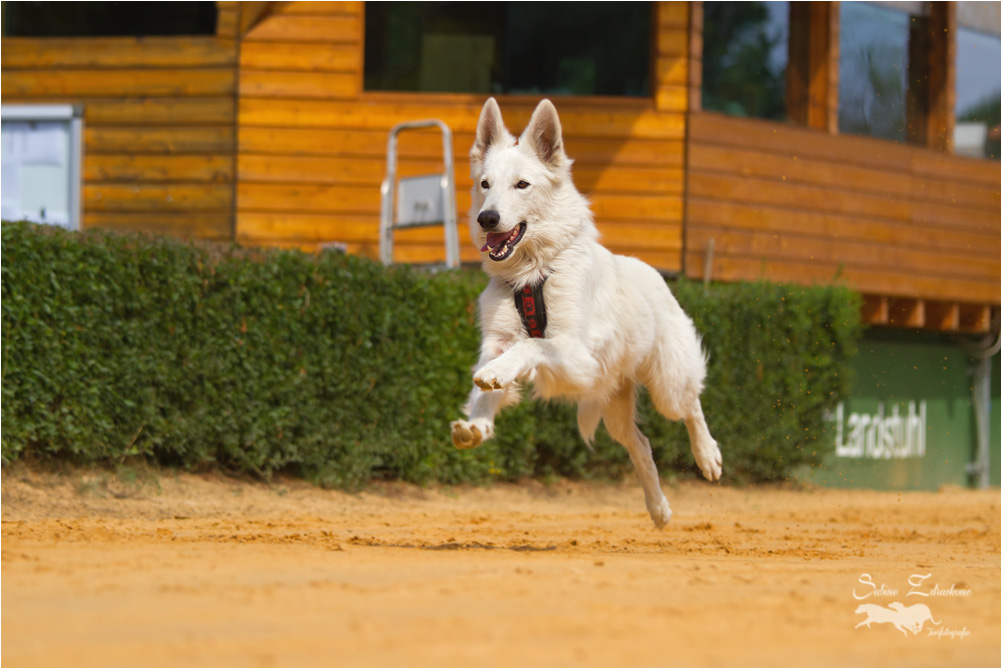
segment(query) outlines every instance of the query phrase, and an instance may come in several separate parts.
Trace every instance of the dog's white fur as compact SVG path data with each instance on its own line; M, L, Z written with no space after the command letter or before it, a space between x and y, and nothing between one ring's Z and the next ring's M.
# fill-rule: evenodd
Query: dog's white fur
M721 477L722 457L708 430L700 403L706 364L697 332L657 271L637 259L613 254L600 244L588 202L573 185L556 108L549 100L542 100L518 141L505 128L498 105L492 97L483 106L471 155L471 175L474 182L470 229L478 249L486 243L487 235L477 220L481 212L498 212L497 231L510 231L525 221L526 232L509 257L498 262L482 251L482 264L491 281L478 301L482 340L480 359L474 369L474 384L463 418L452 423L452 440L458 448L473 448L494 435L494 416L505 406L519 402L519 380L531 380L537 397L564 398L578 403L578 427L585 440L590 444L601 419L612 437L627 448L643 487L647 508L656 526L664 527L672 513L661 490L648 439L637 429L636 388L639 383L648 389L657 410L669 419L686 421L695 460L706 478L715 481ZM546 338L528 338L514 303L513 288L540 282L545 275Z

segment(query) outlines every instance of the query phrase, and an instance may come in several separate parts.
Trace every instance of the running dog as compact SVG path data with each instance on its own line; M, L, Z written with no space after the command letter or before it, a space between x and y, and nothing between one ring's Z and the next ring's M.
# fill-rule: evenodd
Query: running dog
M452 441L457 448L471 449L494 436L494 417L502 408L520 401L519 381L529 381L540 399L562 398L578 403L578 430L590 445L601 420L612 437L627 449L644 490L647 510L659 529L671 519L671 508L662 492L649 441L637 427L636 406L637 385L646 386L658 411L668 419L686 422L694 458L705 478L718 481L722 471L722 456L707 427L700 402L707 364L696 329L656 270L637 259L615 255L601 245L588 203L574 186L557 110L548 99L539 103L522 135L516 139L505 127L498 104L492 97L483 106L470 156L473 184L470 230L491 281L478 300L482 345L473 376L474 385L464 412L468 418L452 422Z

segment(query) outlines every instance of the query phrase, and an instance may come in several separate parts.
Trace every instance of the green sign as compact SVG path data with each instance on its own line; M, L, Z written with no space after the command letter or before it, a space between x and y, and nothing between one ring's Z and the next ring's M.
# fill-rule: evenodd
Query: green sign
M852 363L851 397L831 414L829 434L836 446L824 465L807 474L807 480L828 486L854 488L935 490L945 485L967 486L971 484L970 466L976 458L976 433L972 394L972 360L958 343L947 338L888 331L872 331L864 339ZM1000 421L999 358L997 354L990 415L993 484L999 487Z

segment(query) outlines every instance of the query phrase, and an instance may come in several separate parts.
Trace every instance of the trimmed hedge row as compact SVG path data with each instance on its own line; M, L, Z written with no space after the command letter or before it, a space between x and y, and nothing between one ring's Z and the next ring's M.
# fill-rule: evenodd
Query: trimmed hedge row
M82 463L115 463L134 456L188 469L211 465L266 476L277 470L292 471L324 485L353 489L379 477L422 482L477 483L528 476L616 477L631 469L626 453L602 432L590 452L577 434L573 407L525 402L499 417L497 439L469 452L452 448L448 428L466 397L477 352L476 297L487 281L479 271L429 273L402 266L387 268L368 260L335 252L318 254L182 243L168 239L94 232L79 234L23 223L2 224L3 460L9 462L25 456L63 458ZM710 361L704 404L708 422L724 453L726 473L734 480L777 481L798 465L819 463L830 444L822 417L848 390L846 363L860 334L858 297L841 287L788 287L759 283L704 287L682 281L672 288L703 334ZM661 467L695 472L684 428L658 417L642 395L645 428Z

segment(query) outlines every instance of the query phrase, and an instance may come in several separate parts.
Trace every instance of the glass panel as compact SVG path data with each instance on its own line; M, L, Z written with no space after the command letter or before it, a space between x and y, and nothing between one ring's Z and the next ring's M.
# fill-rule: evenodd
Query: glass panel
M955 154L1000 160L1001 88L1001 41L999 35L991 35L959 27L956 42L956 107Z
M213 35L216 31L217 11L216 2L3 2L3 35L21 37L67 37Z
M645 96L649 94L651 3L623 2L566 3L550 2L366 2L365 83L366 90L488 93L492 94L605 95Z
M905 12L861 2L842 2L840 9L840 38L838 123L840 132L865 135L898 141L906 141L906 99L910 16Z
M786 70L788 57L789 2L706 2L704 6L702 98L702 108L734 115L782 120L786 118L785 107Z

